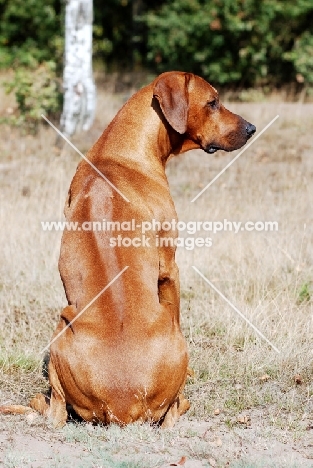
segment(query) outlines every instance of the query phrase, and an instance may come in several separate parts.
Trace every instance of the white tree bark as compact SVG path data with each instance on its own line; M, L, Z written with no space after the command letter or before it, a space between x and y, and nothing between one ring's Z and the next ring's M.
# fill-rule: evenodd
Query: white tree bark
M66 6L65 29L65 60L63 76L64 99L62 116L60 122L61 130L66 136L70 136L82 130L88 130L92 124L95 112L96 96L96 90L92 74L92 35L93 5L92 0L66 0Z

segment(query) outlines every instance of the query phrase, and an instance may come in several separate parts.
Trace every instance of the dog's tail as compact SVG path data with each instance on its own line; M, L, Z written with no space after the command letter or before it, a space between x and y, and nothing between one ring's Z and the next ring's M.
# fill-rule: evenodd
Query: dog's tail
M50 396L39 393L34 396L30 402L29 406L19 405L6 405L0 406L0 414L25 414L36 411L43 415L46 415L49 408Z
M3 405L5 406L0 406L0 414L25 414L29 412L32 412L33 410L31 407L22 405Z

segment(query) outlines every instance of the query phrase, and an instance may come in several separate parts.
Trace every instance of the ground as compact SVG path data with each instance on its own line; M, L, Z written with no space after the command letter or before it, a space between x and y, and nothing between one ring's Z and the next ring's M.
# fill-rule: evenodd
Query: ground
M313 104L278 102L227 103L228 107L254 124L259 132L279 113L277 121L249 148L194 203L190 202L239 152L208 155L201 151L192 151L169 161L167 172L179 219L185 221L246 222L277 221L278 231L253 230L198 231L193 234L183 230L180 235L185 238L211 238L211 247L192 247L189 241L176 252L181 278L181 325L187 340L193 374L188 380L186 392L192 407L173 429L162 430L146 425L135 425L124 428L94 426L71 421L61 430L53 430L43 418L33 413L26 416L0 416L0 465L7 467L164 467L168 466L254 468L266 467L284 468L313 467L313 307L312 294L313 253L312 242L313 142L312 138ZM42 350L49 342L60 312L66 301L57 268L61 232L43 232L41 221L61 220L68 187L81 156L66 145L60 153L54 147L56 136L53 129L43 126L37 135L23 135L19 129L2 124L0 128L2 145L0 156L1 201L0 210L2 261L0 265L0 403L26 404L36 392L47 389L47 383L41 372ZM84 154L121 105L123 97L109 94L100 88L96 122L87 134L76 136L71 140ZM11 97L1 96L1 116L11 113ZM270 342L265 341L229 304L236 307ZM191 267L196 267L230 303L222 297Z

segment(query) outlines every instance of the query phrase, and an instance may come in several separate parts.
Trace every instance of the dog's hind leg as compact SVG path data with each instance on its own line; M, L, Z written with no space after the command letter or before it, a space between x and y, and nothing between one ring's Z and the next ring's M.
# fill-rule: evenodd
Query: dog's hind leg
M31 408L37 411L51 421L54 427L57 428L63 427L66 423L67 418L67 414L65 398L64 393L58 378L57 374L53 365L50 360L49 365L49 379L51 386L51 394L50 398L42 394L38 394L31 400L30 405Z
M182 393L178 395L178 396L168 410L161 424L162 429L166 428L170 428L174 426L174 425L181 415L185 413L190 407L190 405L189 401L185 398L183 394Z
M51 395L49 407L46 411L45 414L52 423L55 428L63 427L66 423L68 414L67 414L65 397L64 392L59 380L57 373L53 364L50 359L49 366L49 379L51 386ZM31 404L32 407L32 401Z

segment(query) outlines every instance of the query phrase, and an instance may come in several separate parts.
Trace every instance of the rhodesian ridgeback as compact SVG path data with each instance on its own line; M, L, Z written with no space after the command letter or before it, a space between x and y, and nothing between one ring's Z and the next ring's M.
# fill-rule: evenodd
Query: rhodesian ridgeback
M188 356L186 343L180 328L179 285L178 269L175 260L175 244L160 245L160 238L177 238L176 228L150 232L149 243L112 246L112 233L107 230L83 231L65 231L62 240L59 268L69 305L62 312L54 337L60 335L50 346L49 378L51 386L51 401L39 393L32 401L31 406L50 418L56 427L62 427L67 421L66 404L71 405L77 414L87 421L108 423L112 422L123 425L137 421L151 421L169 428L189 407L189 402L182 396L187 374ZM232 151L242 147L255 132L254 126L225 108L220 102L217 91L203 79L190 73L169 72L163 74L131 97L121 109L86 156L94 167L84 160L80 163L71 184L65 208L66 220L82 224L86 221L108 220L119 223L135 220L135 230L127 233L131 241L137 237L142 223L152 220L160 224L177 218L164 168L169 157L199 147L209 154L219 150ZM92 302L112 279L128 265L127 270L102 294ZM0 411L9 412L9 407L2 407ZM84 313L74 320L85 307ZM107 183L102 174L112 183Z

